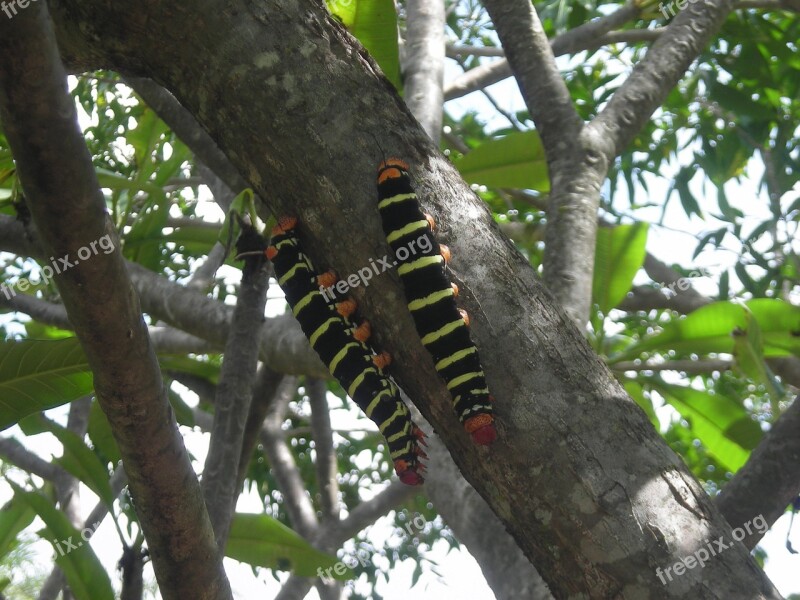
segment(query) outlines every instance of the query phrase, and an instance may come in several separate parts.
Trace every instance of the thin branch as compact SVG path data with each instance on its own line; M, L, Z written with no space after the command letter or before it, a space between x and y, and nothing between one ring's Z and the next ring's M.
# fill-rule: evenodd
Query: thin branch
M800 400L796 397L791 406L784 411L750 456L745 464L723 488L716 500L717 505L732 527L740 527L760 516L766 521L761 532L756 528L752 531L748 530L743 542L747 548L752 549L771 525L783 514L786 508L800 493Z
M576 141L583 124L574 107L567 87L555 63L555 57L538 16L532 4L524 0L485 0L484 4L491 17L532 118L541 137L549 162L557 159Z
M238 474L245 428L254 386L258 357L259 338L254 324L261 322L264 316L269 271L264 256L247 258L225 349L216 396L213 428L203 473L202 486L205 500L220 551L224 551L238 495Z
M404 67L405 100L409 108L431 138L438 143L442 128L443 83L445 50L445 16L444 3L440 0L407 0L407 16L406 57Z
M63 305L50 302L25 294L19 294L8 298L0 293L0 307L6 307L16 312L26 314L38 322L68 330L74 330ZM201 339L178 329L167 327L148 326L148 331L153 346L159 353L195 353L200 354L212 351L217 348L205 340Z
M47 481L55 481L60 471L64 471L61 467L55 464L48 462L29 450L17 439L12 437L4 437L0 439L0 458L14 465Z
M630 361L614 363L608 366L614 371L619 372L634 371L638 372L643 371L661 372L666 371L674 371L684 373L688 375L704 374L729 370L733 367L733 362L729 360L715 359L709 359L705 360L672 360L655 364L643 362L636 362Z
M700 3L691 3L675 17L666 30L651 47L643 59L637 63L629 77L614 94L608 104L589 126L600 135L611 141L610 159L621 153L650 118L652 114L664 101L669 93L685 74L691 64L718 30L733 7L733 0L710 0Z
M282 430L282 425L287 408L296 390L296 379L286 377L282 383L274 401L269 408L260 437L274 477L277 481L285 500L285 506L296 531L310 541L317 528L318 523L313 506L291 452L285 440Z
M636 17L638 13L633 4L629 4L611 14L591 21L557 36L549 42L554 56L559 56L576 53L584 50L596 48L599 39L609 32ZM507 60L503 59L473 69L465 73L446 87L444 92L445 100L451 100L465 95L498 82L512 75L512 71ZM608 43L615 43L619 41L640 41L638 40L616 40L612 35Z
M283 375L274 371L262 364L256 376L256 381L253 389L249 412L245 426L239 463L237 481L238 481L237 490L242 488L250 461L257 446L259 437L267 412L272 404L274 403L284 377Z
M311 412L310 420L316 458L315 463L318 487L320 491L320 504L322 509L323 521L330 520L337 520L339 514L337 457L334 443L327 396L327 386L325 381L320 379L307 379L306 391L309 397Z

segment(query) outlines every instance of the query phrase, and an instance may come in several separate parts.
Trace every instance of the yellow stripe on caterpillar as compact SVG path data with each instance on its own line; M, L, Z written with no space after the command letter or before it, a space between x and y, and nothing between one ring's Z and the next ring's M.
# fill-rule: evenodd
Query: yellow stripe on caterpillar
M338 323L340 319L333 317L328 319L318 328L314 332L309 338L310 345L314 347L319 337L324 334L331 325L331 324Z
M393 242L402 237L420 229L428 229L428 220L421 220L412 222L399 229L392 232L387 236L387 242L391 244Z
M478 351L474 345L467 348L456 352L436 363L435 368L438 372L439 371L464 358Z
M409 200L416 200L416 193L406 193L404 194L398 194L389 198L387 198L379 202L378 206L379 210L383 209L394 203L397 203Z
M448 289L435 292L424 298L414 300L408 303L408 309L413 312L431 304L433 304L441 300L454 295L453 288Z
M424 346L432 343L454 331L459 327L467 327L462 319L457 320L449 323L437 330L424 336L421 340Z
M398 267L398 274L403 275L411 272L417 269L423 268L432 265L442 263L443 259L440 255L435 256L423 257L412 262L403 264Z
M451 390L456 387L471 379L478 377L483 377L483 371L478 371L476 372L472 372L461 375L451 380L447 384L447 389Z

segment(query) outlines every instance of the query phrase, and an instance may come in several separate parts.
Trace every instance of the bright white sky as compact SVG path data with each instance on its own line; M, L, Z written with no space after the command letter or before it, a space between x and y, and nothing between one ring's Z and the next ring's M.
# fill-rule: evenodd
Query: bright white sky
M427 568L417 585L410 591L414 562L408 559L392 572L392 582L380 581L375 590L388 600L406 600L412 592L416 600L444 600L457 599L492 600L494 596L485 581L476 562L464 548L447 553L447 544L441 541L429 555L437 563L441 578ZM676 198L667 211L665 222L670 228L651 227L647 249L661 260L707 269L716 274L733 264L736 253L703 252L694 263L691 259L698 233L720 227L715 223L707 223L697 217L688 220ZM792 555L784 548L790 518L784 514L763 539L761 545L767 552L766 572L783 596L800 592L800 586L795 575L800 565L800 555ZM226 568L237 598L272 598L281 587L269 573L254 577L249 567L226 558ZM751 225L743 228L746 233L768 216L766 199L756 191L760 171L750 180L727 187L730 203L744 211ZM92 540L92 546L109 573L114 573L120 550L117 533L107 518ZM447 110L456 117L468 110L478 110L494 128L508 125L481 94L475 93L447 104ZM493 98L506 110L513 113L524 106L515 84L505 81L490 88ZM195 469L201 472L207 448L207 435L183 429L187 446L196 458ZM60 454L59 445L48 433L37 436L36 447L42 457L50 458L51 453ZM388 519L382 519L371 529L370 539L374 547L381 548L391 529ZM356 410L351 403L349 411L333 410L332 417L335 427L348 428L354 427ZM662 200L669 186L671 173L665 173L663 179L651 179L650 192L656 200ZM253 494L241 497L237 509L243 512L260 512L262 508L259 499ZM35 547L44 567L49 568L52 549L48 542L38 541ZM702 293L713 294L717 288L708 278L698 278L691 283ZM95 502L93 494L83 486L84 515L88 515ZM794 547L800 549L800 522L797 522L791 537ZM282 299L270 301L269 312L282 311ZM10 489L3 484L0 488L0 503L10 498ZM449 60L446 78L454 78L459 71ZM220 213L210 208L208 218L220 219ZM700 199L706 196L698 185L693 191ZM659 410L659 417L671 418L670 411ZM148 566L145 577L153 581L152 568ZM356 590L364 594L367 588L357 582ZM23 437L16 427L8 432ZM656 221L659 215L655 210L651 218ZM319 598L313 590L309 598ZM650 218L640 212L638 218ZM364 427L363 419L355 426ZM191 404L191 393L186 397Z

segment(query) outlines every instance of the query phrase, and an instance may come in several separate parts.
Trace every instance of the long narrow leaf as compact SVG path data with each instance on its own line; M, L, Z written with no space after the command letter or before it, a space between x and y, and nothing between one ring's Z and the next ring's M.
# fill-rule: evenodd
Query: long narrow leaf
M71 524L65 515L54 506L49 500L39 493L26 491L9 481L15 493L15 497L28 504L45 523L46 528L38 534L51 543L56 551L55 561L63 571L73 594L79 600L114 600L114 593L108 575L90 546L80 537L80 533Z
M454 161L454 164L467 182L492 187L526 189L536 190L544 193L549 191L549 182L547 165L543 147L538 132L534 131L512 133L504 137L484 142L464 156Z
M31 524L36 515L35 511L25 502L14 496L0 511L0 562L15 547L19 533Z
M661 394L681 415L692 423L692 432L721 465L732 472L736 472L746 461L752 449L756 446L762 435L761 429L756 422L752 420L742 405L720 394L713 394L683 386L669 384L656 380L648 380L649 385Z
M646 337L623 352L610 358L610 362L630 359L649 351L705 354L710 353L734 353L734 336L737 331L747 331L749 322L748 310L757 322L761 332L764 357L793 355L800 356L800 308L778 299L763 298L741 303L728 301L712 303L697 310L686 317L669 323L659 332Z
M593 302L599 305L600 310L605 314L620 303L631 288L634 277L644 263L648 228L646 222L627 225L621 225L612 228L602 227L598 229L597 234L593 288Z
M254 514L238 513L234 515L226 551L227 556L254 566L283 570L289 570L300 576L309 577L318 576L318 569L326 570L337 564L337 557L318 551L296 533L278 521L264 514ZM332 570L328 573L335 579L346 579L354 577L352 572L348 568L342 576Z
M4 429L14 424L25 416L66 403L90 393L93 389L93 379L85 355L75 337L62 340L35 340L5 341L0 344L0 429Z

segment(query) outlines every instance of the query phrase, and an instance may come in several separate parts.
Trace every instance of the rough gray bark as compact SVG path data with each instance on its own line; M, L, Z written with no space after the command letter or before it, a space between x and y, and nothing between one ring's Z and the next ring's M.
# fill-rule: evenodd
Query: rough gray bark
M452 413L448 395L421 346L404 306L397 278L391 273L356 293L379 334L379 341L395 358L393 373L440 434L467 478L486 499L557 595L582 594L603 598L618 595L660 597L778 597L742 545L735 545L701 570L690 571L668 586L662 586L653 570L674 564L688 547L700 547L708 536L731 535L728 527L699 486L544 291L528 265L498 233L485 209L426 138L362 52L317 3L236 2L236 10L226 11L212 3L145 5L136 15L149 23L147 30L131 26L122 7L108 3L88 9L73 1L54 2L63 50L80 66L101 65L151 75L166 85L197 118L262 196L270 190L274 210L302 215L302 232L319 264L335 264L341 273L356 272L368 258L385 254L374 198L375 136L382 138L388 150L410 160L422 202L444 225L440 236L454 249L453 271L473 320L473 334L482 349L487 377L495 392L500 438L490 450L471 446ZM271 114L251 110L255 106L270 107Z
M436 436L430 436L427 451L430 459L425 491L444 520L475 559L497 600L544 600L553 598L541 577L485 501L459 473L444 445Z
M139 519L149 544L162 594L167 599L190 596L203 599L230 599L231 595L195 476L172 415L135 294L131 290L119 249L109 254L98 254L65 270L54 278L94 374L95 392L114 432L130 481ZM107 225L105 205L87 149L78 126L75 106L67 90L67 82L45 3L35 3L10 19L0 19L0 117L34 221L48 254L76 261L82 247L108 234L118 247L120 241Z

